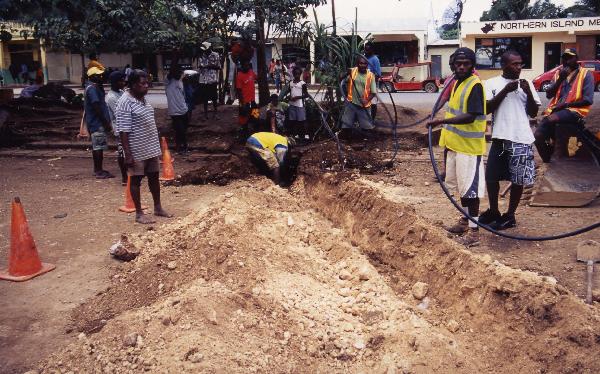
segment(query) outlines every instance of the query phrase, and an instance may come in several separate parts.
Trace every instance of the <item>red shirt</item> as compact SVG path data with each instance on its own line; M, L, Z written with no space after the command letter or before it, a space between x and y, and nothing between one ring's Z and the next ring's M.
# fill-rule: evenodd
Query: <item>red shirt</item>
M255 83L256 75L252 69L245 73L240 70L237 73L235 87L241 91L241 98L243 103L247 103L255 101Z

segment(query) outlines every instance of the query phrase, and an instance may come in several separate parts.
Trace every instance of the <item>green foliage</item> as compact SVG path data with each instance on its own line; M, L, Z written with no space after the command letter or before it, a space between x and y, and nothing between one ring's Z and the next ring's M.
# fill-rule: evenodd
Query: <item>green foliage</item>
M460 31L459 28L452 28L454 29L444 30L439 29L438 32L439 34L441 39L446 40L452 40L459 39L460 35Z
M489 11L484 11L480 19L482 21L493 21L516 20L530 19L553 18L560 18L564 16L564 10L561 6L557 6L549 0L537 0L532 4L530 4L529 0L494 0Z
M315 21L311 38L314 43L317 54L317 60L315 68L315 73L318 79L323 85L337 87L339 81L351 68L355 66L358 55L363 53L365 44L373 39L369 33L365 39L361 40L357 34L355 25L353 25L351 33L349 36L332 35L329 31L330 27L320 24L315 12Z
M575 5L565 9L564 12L565 15L571 13L575 17L589 17L600 16L600 0L578 0Z
M47 0L1 0L7 7L0 11L0 21L16 21L33 28L33 37L42 39L45 44L52 48L64 48L77 53L104 52L122 52L127 51L152 52L164 50L187 50L198 44L203 37L208 37L208 28L206 18L190 11L186 4L187 0Z

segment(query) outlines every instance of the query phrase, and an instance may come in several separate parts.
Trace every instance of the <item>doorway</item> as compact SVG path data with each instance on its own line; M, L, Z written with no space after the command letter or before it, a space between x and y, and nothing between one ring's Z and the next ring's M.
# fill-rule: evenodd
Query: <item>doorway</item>
M132 67L135 69L146 69L147 73L152 74L152 81L158 81L158 68L156 59L156 55L152 54L132 54Z
M544 62L545 70L543 71L548 71L560 65L561 59L562 43L558 42L552 42L550 43L545 43L545 58Z
M440 78L442 77L442 62L441 55L431 55L431 62L432 60L431 69L431 74L433 77Z

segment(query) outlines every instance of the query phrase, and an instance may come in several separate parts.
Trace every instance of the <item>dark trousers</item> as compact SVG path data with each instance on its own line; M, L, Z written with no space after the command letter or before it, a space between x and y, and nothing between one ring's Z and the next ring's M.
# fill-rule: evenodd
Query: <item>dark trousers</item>
M370 108L371 110L371 117L373 121L376 119L377 113L377 104L372 104Z
M558 125L569 133L575 136L585 127L581 117L577 114L569 110L565 109L551 114L553 115L544 117L538 126L534 134L535 136L535 145L542 160L546 163L550 162L552 156L554 152L556 139L556 129ZM558 118L558 122L550 121L550 116L555 116ZM553 140L553 144L549 144L549 140Z
M187 130L189 118L187 112L186 114L174 116L171 116L173 122L173 126L175 133L175 139L176 143L177 151L181 151L187 149L188 144L187 143Z

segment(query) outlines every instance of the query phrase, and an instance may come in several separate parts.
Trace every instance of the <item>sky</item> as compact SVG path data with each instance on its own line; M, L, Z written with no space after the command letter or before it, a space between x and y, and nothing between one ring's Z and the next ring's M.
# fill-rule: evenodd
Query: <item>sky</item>
M336 0L336 16L345 19L354 20L354 8L358 6L359 20L364 19L393 18L424 18L429 19L432 12L435 19L441 19L444 11L451 2L451 0ZM483 11L488 9L491 5L492 0L467 0L462 19L464 21L478 21ZM329 0L327 5L318 7L317 11L320 21L325 23L329 23L331 19L331 3ZM569 6L574 4L575 0L552 0L557 5Z

